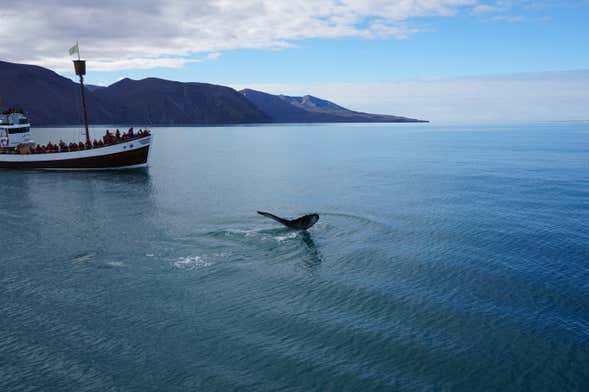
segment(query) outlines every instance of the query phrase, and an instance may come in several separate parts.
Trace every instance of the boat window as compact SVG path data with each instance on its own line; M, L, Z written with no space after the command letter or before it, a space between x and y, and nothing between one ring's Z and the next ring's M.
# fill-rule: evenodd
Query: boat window
M24 127L22 128L17 128L9 129L9 134L12 134L25 133L29 131L29 129L28 127Z

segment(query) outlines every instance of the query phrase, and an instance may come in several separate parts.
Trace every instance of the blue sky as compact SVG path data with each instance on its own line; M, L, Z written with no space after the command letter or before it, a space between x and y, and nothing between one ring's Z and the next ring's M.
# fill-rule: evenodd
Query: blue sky
M222 84L365 82L420 78L507 74L561 70L589 69L589 3L571 3L528 9L518 6L505 16L522 19L512 20L493 20L497 15L473 15L471 11L463 10L454 16L415 18L410 22L424 30L405 38L366 39L360 38L308 39L293 41L293 47L279 50L265 49L238 49L222 51L217 60L188 64L181 68L128 69L109 72L94 72L88 76L91 83L108 84L122 77L138 79L151 76L182 81L203 81ZM189 57L196 59L203 58L202 54L198 53ZM62 72L71 77L72 73Z
M512 1L444 0L300 0L296 1L260 0L196 0L104 0L99 3L88 0L48 0L42 4L29 0L5 0L9 3L0 13L8 22L0 27L0 59L37 64L53 69L65 76L74 78L66 49L79 39L82 54L88 61L87 83L107 85L126 77L137 79L153 77L182 81L198 81L241 87L263 88L272 93L301 94L312 92L358 110L420 116L425 105L435 104L436 100L456 98L456 106L429 113L439 120L451 120L463 116L459 107L470 97L457 95L467 85L477 90L477 98L491 92L485 86L506 88L505 81L527 78L527 83L514 82L509 88L522 89L519 103L523 115L512 120L524 120L533 115L524 91L546 94L546 104L550 104L550 89L569 85L572 77L580 88L589 85L589 22L589 0L527 0ZM589 118L583 109L589 98L575 90L573 99L580 105L561 105L561 113L551 113L549 118L568 119ZM368 94L367 86L391 90L387 96ZM402 94L415 96L414 107L405 107ZM362 92L363 100L355 98L353 91ZM62 18L49 18L58 9ZM489 118L487 112L471 118ZM421 102L417 98L420 94L429 96ZM442 86L456 95L445 94ZM494 99L502 99L497 89ZM17 51L5 48L22 47ZM439 88L432 89L433 80Z

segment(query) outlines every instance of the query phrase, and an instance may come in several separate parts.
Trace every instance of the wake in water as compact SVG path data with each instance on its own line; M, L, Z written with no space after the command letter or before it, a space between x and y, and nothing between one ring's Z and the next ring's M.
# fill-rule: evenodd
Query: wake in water
M322 212L321 215L332 216L338 218L352 219L361 222L365 224L376 225L381 226L388 229L392 229L390 223L384 222L373 218L347 213L338 213Z
M193 272L202 271L214 266L216 271L230 269L245 264L258 264L259 260L270 259L274 263L286 263L294 261L302 261L306 269L319 264L324 260L316 244L307 231L295 231L284 228L261 229L229 228L205 231L182 238L182 243L186 253L174 256L170 255L168 259L171 265L176 269Z
M182 257L176 260L173 264L176 268L188 270L192 270L194 269L208 267L212 265L212 263L207 261L201 256L188 256L186 257Z
M287 220L268 213L258 212L262 215L279 222L285 226L281 228L255 228L228 226L199 230L191 235L177 239L181 241L184 247L189 248L187 254L171 258L170 262L175 268L187 271L201 270L214 265L223 268L234 262L247 263L266 258L270 256L273 262L283 262L302 261L305 268L311 268L324 262L324 257L314 237L308 231L300 228L314 226L319 218L319 214L310 214L294 220ZM331 218L319 224L316 236L326 239L337 239L338 242L345 241L346 247L361 243L366 243L376 233L381 236L384 232L391 233L391 227L368 217L349 214L325 212L321 214ZM293 225L299 230L290 230L293 222L298 222ZM222 249L222 253L214 252ZM191 254L189 249L196 251Z

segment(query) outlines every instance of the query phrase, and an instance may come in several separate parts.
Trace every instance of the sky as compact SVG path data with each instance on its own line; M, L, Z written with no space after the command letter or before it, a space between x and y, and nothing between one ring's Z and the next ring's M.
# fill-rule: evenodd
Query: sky
M67 77L74 78L68 48L79 41L81 56L88 61L87 83L109 85L125 77L136 79L154 77L189 82L205 82L290 95L312 94L355 110L409 116L440 122L515 122L589 120L589 0L530 0L508 1L456 0L191 0L158 1L154 0L43 0L0 0L0 60L40 65L51 69Z

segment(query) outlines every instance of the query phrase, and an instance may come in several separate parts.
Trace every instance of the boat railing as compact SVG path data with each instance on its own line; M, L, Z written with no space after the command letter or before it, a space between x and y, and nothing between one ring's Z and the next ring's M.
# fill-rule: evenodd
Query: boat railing
M132 137L127 136L115 139L111 142L105 143L101 141L99 142L95 140L93 141L97 144L91 143L88 145L81 143L73 143L62 146L50 142L46 145L33 147L30 145L26 146L26 145L21 148L0 148L0 154L30 155L37 154L56 154L69 152L73 152L93 150L129 142L145 138L151 136L151 131L145 131L140 134L136 134ZM51 144L51 149L46 147Z

